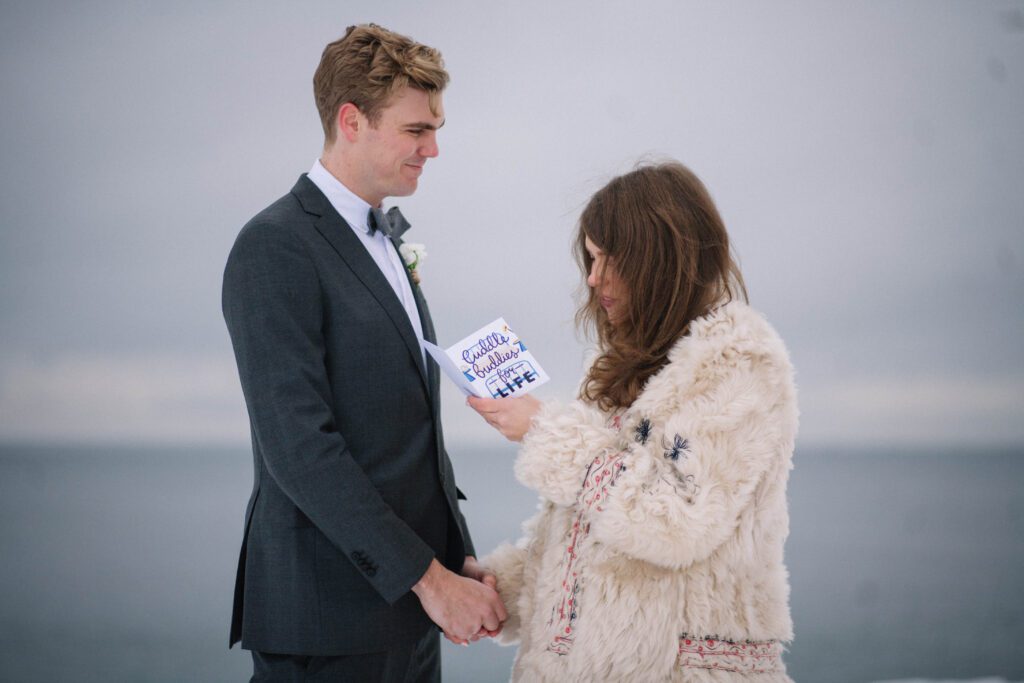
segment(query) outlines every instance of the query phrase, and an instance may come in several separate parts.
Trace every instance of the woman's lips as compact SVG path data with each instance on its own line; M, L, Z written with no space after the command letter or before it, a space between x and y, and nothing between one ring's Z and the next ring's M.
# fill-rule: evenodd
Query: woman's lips
M614 299L607 297L602 296L599 301L601 306L606 309L609 309L614 303Z

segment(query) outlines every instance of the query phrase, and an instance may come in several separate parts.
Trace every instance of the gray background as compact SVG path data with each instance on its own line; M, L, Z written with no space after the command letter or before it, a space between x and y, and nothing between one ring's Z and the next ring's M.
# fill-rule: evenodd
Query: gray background
M719 204L740 255L753 301L782 331L800 374L804 442L958 443L1024 442L1024 310L1018 301L1024 286L1024 2L965 2L598 3L580 2L458 3L4 3L0 20L0 321L0 436L22 439L238 443L246 438L245 417L218 303L224 257L242 223L290 187L317 157L323 140L310 83L322 48L350 23L373 20L441 48L452 76L439 158L428 163L417 196L399 200L430 256L422 272L443 343L452 343L501 314L527 340L555 379L545 395L567 395L578 381L582 354L571 323L577 275L568 248L577 213L593 191L646 155L678 157L704 179ZM487 438L484 425L454 401L447 408L448 431L456 438Z
M641 158L677 157L705 179L730 229L754 303L781 330L798 370L802 414L790 549L798 639L791 656L811 680L825 680L808 653L871 646L877 668L835 673L831 681L944 673L1024 677L1019 656L988 638L993 654L941 666L935 658L957 645L930 635L944 625L1024 639L1018 590L1021 574L1020 464L1024 439L1024 191L1024 2L782 2L254 3L0 3L0 436L4 484L0 536L0 678L62 680L90 668L99 680L221 680L244 675L244 657L220 651L245 495L252 479L245 453L248 426L218 299L223 261L240 226L309 169L323 142L310 82L322 49L351 23L375 21L442 49L451 77L438 159L429 162L416 196L397 200L430 254L421 271L442 342L450 344L499 315L506 317L554 379L539 395L566 398L578 381L587 344L573 330L574 293L580 281L568 251L575 222L590 193ZM483 548L511 535L532 506L532 496L512 482L512 455L448 387L445 402L446 435L463 480ZM510 651L485 646L475 654L448 653L462 680L503 679ZM922 647L893 647L891 667L874 637L898 635ZM182 668L182 652L199 652L197 642L213 648L205 667ZM46 656L53 643L73 645L80 658Z

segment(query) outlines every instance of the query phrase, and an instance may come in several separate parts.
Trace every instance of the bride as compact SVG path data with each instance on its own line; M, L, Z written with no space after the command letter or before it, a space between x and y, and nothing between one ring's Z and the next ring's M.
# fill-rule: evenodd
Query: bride
M798 422L792 369L783 343L765 319L748 305L742 277L730 251L727 233L707 190L693 173L679 163L642 166L611 181L591 198L580 219L576 251L590 291L577 320L596 331L599 352L582 381L578 398L566 404L542 403L530 396L497 400L470 398L470 405L507 438L523 442L514 466L517 479L540 494L541 506L516 545L503 545L482 562L497 575L499 591L510 615L498 640L519 645L512 681L790 681L780 654L792 635L783 547L788 531L786 488Z

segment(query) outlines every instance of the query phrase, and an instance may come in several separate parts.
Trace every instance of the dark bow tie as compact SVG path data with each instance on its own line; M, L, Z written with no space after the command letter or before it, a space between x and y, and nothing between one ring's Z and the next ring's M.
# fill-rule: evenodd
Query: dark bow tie
M378 230L382 232L385 236L395 239L400 238L411 226L397 207L393 207L385 214L380 208L371 208L368 215L368 231L371 236Z

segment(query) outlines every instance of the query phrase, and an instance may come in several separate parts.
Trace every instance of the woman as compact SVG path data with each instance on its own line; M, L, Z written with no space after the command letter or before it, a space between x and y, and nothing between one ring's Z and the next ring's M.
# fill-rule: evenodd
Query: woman
M795 391L786 348L768 322L748 306L741 274L730 252L727 233L707 190L693 173L677 162L643 167L613 180L593 197L581 216L576 251L590 291L577 319L596 329L600 351L583 380L578 400L564 406L532 399L470 399L471 406L508 438L523 442L514 468L519 481L540 493L541 505L518 544L502 546L483 562L495 573L509 616L499 640L520 645L512 675L513 681L790 681L781 658L782 643L793 638L782 546L789 530L785 491L797 424Z

